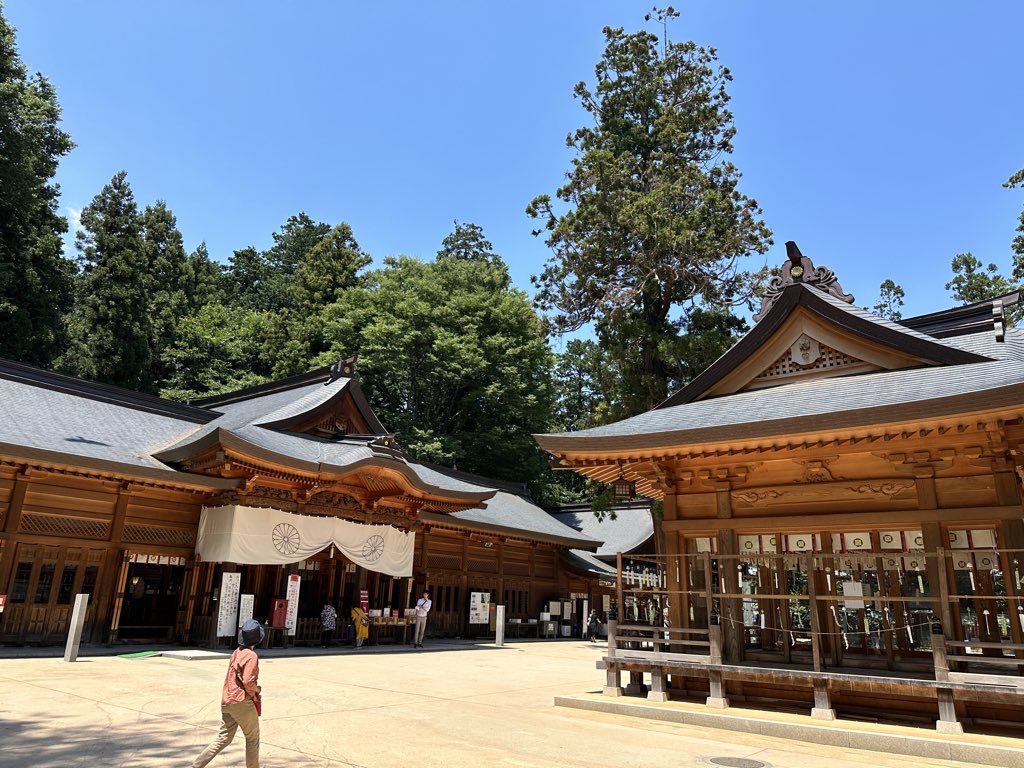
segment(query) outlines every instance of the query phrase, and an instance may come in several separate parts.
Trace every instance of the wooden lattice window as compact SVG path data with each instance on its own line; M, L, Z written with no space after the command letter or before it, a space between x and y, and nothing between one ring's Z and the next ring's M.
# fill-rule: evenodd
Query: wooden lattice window
M123 541L132 543L181 547L191 547L195 545L196 532L191 529L178 529L136 524L127 524L124 530Z
M109 521L93 519L76 518L40 513L26 513L22 515L20 526L22 532L56 536L95 539L106 539L109 535L110 525Z

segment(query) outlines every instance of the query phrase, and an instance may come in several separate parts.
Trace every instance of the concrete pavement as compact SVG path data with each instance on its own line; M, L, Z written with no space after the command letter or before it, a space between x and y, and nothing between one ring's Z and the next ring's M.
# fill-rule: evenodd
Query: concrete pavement
M429 644L424 651L389 647L358 651L280 650L261 652L261 680L265 696L262 724L262 763L265 768L364 766L368 768L465 768L565 766L584 768L699 766L716 757L753 759L778 768L892 768L908 766L971 766L967 762L909 757L792 741L760 735L553 706L554 697L599 691L603 675L593 667L603 650L583 641L513 642L500 649L488 644ZM219 695L228 656L195 660L157 656L131 659L91 654L86 648L78 663L66 664L57 657L0 658L0 765L4 768L74 768L88 766L186 766L215 735L219 722ZM210 766L244 766L244 741L240 735ZM1003 739L995 742L1017 746L1019 740Z

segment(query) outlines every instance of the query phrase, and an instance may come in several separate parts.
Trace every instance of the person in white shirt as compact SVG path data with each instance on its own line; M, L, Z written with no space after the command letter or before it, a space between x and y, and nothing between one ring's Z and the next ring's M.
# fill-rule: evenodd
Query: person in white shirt
M423 641L425 634L427 619L429 613L432 607L432 602L429 596L429 592L425 590L422 597L417 602L415 608L416 627L414 637L414 647L423 647Z

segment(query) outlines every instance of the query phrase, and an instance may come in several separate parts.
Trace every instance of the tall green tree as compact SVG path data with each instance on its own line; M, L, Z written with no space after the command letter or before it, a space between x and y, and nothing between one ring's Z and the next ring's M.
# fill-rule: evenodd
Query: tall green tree
M742 270L743 257L765 252L772 239L756 202L738 191L740 173L730 158L735 130L725 85L733 78L727 69L718 65L715 50L669 39L667 27L677 14L671 8L655 13L665 32L662 37L645 31L628 34L620 28L604 28L606 49L595 70L596 84L577 83L575 95L594 122L570 134L566 144L576 152L565 183L553 198L539 195L527 208L528 215L539 221L553 255L535 281L538 307L549 314L556 332L566 332L593 323L599 343L622 363L619 398L634 413L654 406L690 373L681 369L679 338L689 332L695 306L721 315L725 307L750 299L760 278Z
M1011 281L1001 274L996 264L992 263L985 265L970 252L965 252L952 257L951 267L954 277L944 287L951 292L954 299L964 304L975 303L1010 292L1014 287Z
M337 300L343 291L356 285L360 271L371 263L372 258L360 248L349 225L343 222L334 227L301 257L296 267L291 289L293 299L298 309L303 313L317 312Z
M0 10L0 356L36 365L47 367L63 346L62 317L71 307L74 264L63 257L62 236L67 230L67 221L57 214L59 187L53 181L59 160L74 147L69 135L59 127L61 112L54 88L40 73L30 77L17 52L14 31Z
M1023 208L1018 220L1017 233L1011 244L1013 255L1013 280L1018 283L1024 283L1024 210ZM1004 187L1014 189L1024 187L1024 167L1014 174L1004 183Z
M151 346L153 335L151 318L149 261L143 239L143 226L125 171L120 171L83 210L81 217L82 230L76 234L82 274L76 290L75 306L69 319L70 345L61 362L61 367L77 376L141 391L151 391L153 383Z
M880 284L880 297L873 307L874 311L880 316L897 321L902 319L902 313L900 309L904 303L905 293L903 288L891 279L887 279Z
M225 301L224 284L225 280L223 266L211 259L205 242L199 245L187 258L184 280L184 288L188 313L194 313L207 304Z
M290 216L280 230L272 235L274 243L267 253L268 261L283 274L293 275L298 265L311 249L331 232L330 224L315 221L303 211L296 215Z
M424 262L410 257L389 257L382 268L369 273L366 284L346 291L326 312L326 327L332 350L322 357L322 362L357 353L365 390L382 421L416 457L506 479L539 478L544 462L530 434L547 428L552 398L551 371L552 359L541 322L524 293L512 287L507 267L500 259L477 258L484 250Z
M150 344L153 366L151 376L154 382L161 382L166 374L161 363L162 352L175 338L177 324L189 308L189 299L186 292L189 267L181 234L177 227L176 218L163 201L158 201L153 205L147 206L140 218L142 246L146 260L146 276L149 281L148 285Z
M226 280L231 305L259 311L280 312L295 308L292 288L296 272L300 264L313 247L330 234L332 228L326 224L312 220L306 213L290 216L278 232L273 233L274 244L267 251L260 251L252 246L235 251L229 262Z
M206 304L180 321L176 337L162 352L162 365L166 372L160 396L184 401L192 398L232 391L268 381L271 374L272 358L267 343L274 315L239 307L229 307L215 301Z

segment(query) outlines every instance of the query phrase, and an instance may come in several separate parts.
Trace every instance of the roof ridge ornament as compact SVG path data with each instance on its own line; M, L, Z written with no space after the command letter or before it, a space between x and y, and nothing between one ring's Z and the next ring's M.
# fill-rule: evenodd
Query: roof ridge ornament
M854 299L853 295L844 292L835 275L831 270L823 266L815 267L811 260L803 255L794 241L786 241L787 257L781 268L781 274L772 276L769 282L758 313L753 316L754 323L760 321L768 312L781 295L784 289L790 285L801 283L814 287L847 303L853 303Z
M341 377L350 378L359 378L356 368L357 355L354 355L340 360L330 366L330 381L334 381Z

